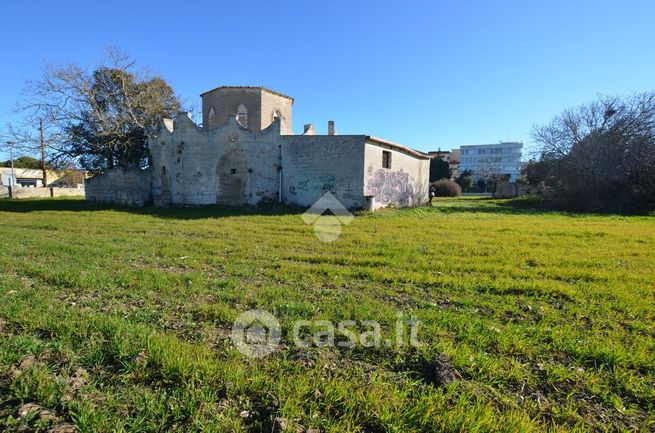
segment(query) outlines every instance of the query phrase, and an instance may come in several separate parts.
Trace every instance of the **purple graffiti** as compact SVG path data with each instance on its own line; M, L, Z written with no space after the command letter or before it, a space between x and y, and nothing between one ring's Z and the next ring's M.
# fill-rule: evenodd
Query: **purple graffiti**
M378 169L368 181L366 185L366 193L375 197L376 202L386 204L393 203L399 206L408 206L414 197L413 187L409 182L409 174L401 171L395 172L390 172L383 169Z

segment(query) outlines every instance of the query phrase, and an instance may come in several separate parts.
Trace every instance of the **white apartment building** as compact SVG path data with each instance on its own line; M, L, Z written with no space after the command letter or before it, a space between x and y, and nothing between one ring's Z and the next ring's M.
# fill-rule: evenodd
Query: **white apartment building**
M508 176L510 181L516 181L520 176L520 164L523 144L519 142L503 142L496 144L474 145L461 145L460 150L459 169L460 173L469 170L473 173L474 180L494 174L498 174Z

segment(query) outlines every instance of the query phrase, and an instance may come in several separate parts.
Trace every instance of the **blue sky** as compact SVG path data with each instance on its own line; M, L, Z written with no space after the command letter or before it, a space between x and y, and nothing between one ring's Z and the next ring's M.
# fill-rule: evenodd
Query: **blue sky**
M44 61L73 62L91 66L100 61L107 46L115 46L131 54L142 65L163 76L189 104L199 104L199 93L221 85L262 85L295 97L293 125L298 134L304 123L314 123L320 133L326 133L328 119L334 119L338 133L368 134L386 138L421 150L448 149L464 144L493 143L502 139L529 142L532 125L545 122L565 108L595 99L600 94L627 94L655 89L655 2L651 0L604 1L401 1L265 1L235 2L207 1L149 2L116 0L109 2L27 2L3 1L0 5L0 38L3 42L3 66L0 70L0 127L13 118L11 112L25 80L38 78Z

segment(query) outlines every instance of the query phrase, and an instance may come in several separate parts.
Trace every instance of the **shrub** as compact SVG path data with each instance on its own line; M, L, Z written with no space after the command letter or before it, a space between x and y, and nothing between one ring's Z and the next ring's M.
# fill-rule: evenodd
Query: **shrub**
M430 191L431 189L431 196L436 197L455 197L460 195L463 189L456 183L450 180L446 179L441 179L431 184Z
M463 189L471 188L473 185L473 180L471 176L461 176L457 178L456 177L455 182Z

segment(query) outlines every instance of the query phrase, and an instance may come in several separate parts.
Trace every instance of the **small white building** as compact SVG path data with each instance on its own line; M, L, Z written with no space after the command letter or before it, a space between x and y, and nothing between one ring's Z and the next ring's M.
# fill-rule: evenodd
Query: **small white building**
M520 176L520 168L523 144L519 142L501 142L497 144L471 145L464 145L460 147L459 171L461 173L467 170L471 171L475 180L492 175L504 175L512 182L517 180Z
M43 171L38 169L33 169L13 168L13 180L12 177L12 169L9 167L0 167L0 185L5 186L28 187L43 187Z

